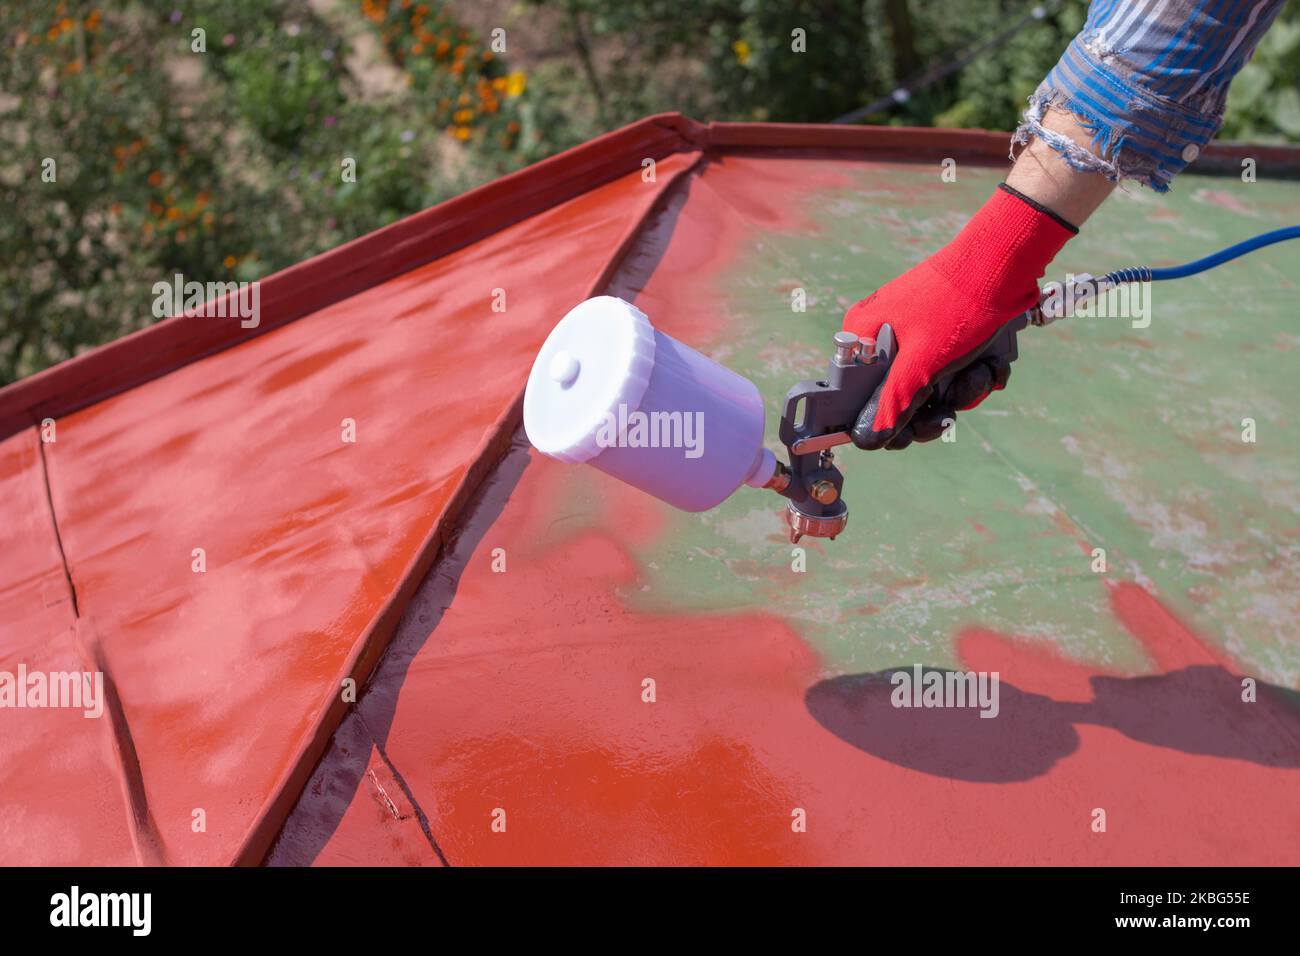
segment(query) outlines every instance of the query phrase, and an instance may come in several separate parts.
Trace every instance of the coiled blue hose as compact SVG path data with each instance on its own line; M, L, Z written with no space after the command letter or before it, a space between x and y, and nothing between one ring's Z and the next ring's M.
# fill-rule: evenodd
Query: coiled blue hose
M1279 242L1300 237L1300 224L1279 229L1259 235L1231 246L1205 257L1185 264L1165 268L1135 267L1113 271L1100 280L1104 283L1118 284L1128 282L1144 282L1165 280L1185 277L1200 273L1263 247Z

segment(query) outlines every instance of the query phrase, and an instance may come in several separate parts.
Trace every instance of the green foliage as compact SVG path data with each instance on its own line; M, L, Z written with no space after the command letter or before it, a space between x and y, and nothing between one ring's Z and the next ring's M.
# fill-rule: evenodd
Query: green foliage
M0 9L0 200L7 212L0 220L0 384L152 322L152 285L178 272L196 281L254 280L437 202L492 173L494 163L470 163L472 178L441 161L438 146L450 140L429 124L423 102L410 93L394 102L365 102L356 96L344 64L349 49L332 27L316 19L304 4L260 0L209 0L172 4L129 2L103 13L89 1ZM205 52L194 52L195 29L204 30ZM343 176L345 159L356 165L356 179Z
M768 2L743 4L740 29L732 33L725 20L713 21L709 31L709 69L724 108L733 115L760 120L799 121L814 111L817 120L825 121L860 106L870 89L862 66L871 28L866 19L861 0L803 0L782 3Z
M945 63L1026 14L1029 0L520 0L507 53L464 24L476 12L470 0L343 0L326 8L294 0L120 0L101 9L90 0L0 4L0 317L0 384L151 322L152 284L177 272L200 281L255 280L551 153L652 113L674 110L702 119L826 122L883 97L921 72ZM865 119L877 123L1012 128L1031 93L1084 22L1086 0L1044 0L1049 15L955 73ZM1231 89L1223 137L1264 141L1300 140L1300 9L1292 2L1283 12ZM396 91L364 92L353 43L368 32L399 79ZM522 45L527 71L512 60ZM200 30L205 51L193 51Z
M360 9L376 29L385 48L396 64L403 69L416 96L424 105L424 122L433 128L444 130L459 142L488 146L496 169L505 169L541 158L554 150L538 125L538 102L525 100L527 77L521 72L509 72L491 46L460 23L442 3L414 3L409 0L360 0Z
M604 125L617 125L648 113L673 110L708 118L788 121L831 118L860 104L867 87L866 51L872 34L861 0L701 0L691 3L663 0L628 3L623 0L528 0L532 5L555 13L574 52L574 74L595 102L595 113Z
M231 90L240 107L240 111L255 133L268 143L285 150L293 149L310 130L317 128L325 116L337 112L344 102L336 77L332 76L327 62L316 56L295 52L288 55L264 48L255 48L230 56L227 66L233 79Z
M237 202L223 202L234 184L212 161L220 146L209 129L193 127L173 99L170 88L138 65L148 62L149 40L134 29L109 42L105 22L88 4L62 4L41 14L5 8L0 19L7 42L0 87L11 100L0 118L0 203L5 209L0 232L0 380L13 378L75 353L79 348L121 335L150 318L149 283L179 267L209 275L221 269L222 244L249 242L236 216Z
M1041 22L1028 26L1012 37L1005 45L978 58L944 83L938 94L939 102L935 103L933 92L927 99L937 110L911 114L913 121L927 125L1005 129L1014 129L1031 95L1083 24L1087 5L1083 0L1067 0ZM986 3L980 12L969 11L965 17L963 35L954 38L954 46L965 49L1000 31L1010 19L1022 17L1028 7L1020 3L1005 8Z
M1220 135L1225 138L1265 142L1300 141L1300 7L1293 3L1285 7L1257 47L1253 58L1237 75L1229 91L1227 115Z

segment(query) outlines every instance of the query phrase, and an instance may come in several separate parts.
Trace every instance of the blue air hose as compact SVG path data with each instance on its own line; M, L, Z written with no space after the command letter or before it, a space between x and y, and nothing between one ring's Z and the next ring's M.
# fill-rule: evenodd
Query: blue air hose
M1138 267L1116 270L1103 277L1101 284L1118 284L1128 282L1146 282L1182 278L1200 273L1263 247L1279 242L1300 237L1300 224L1268 232L1243 241L1200 259L1181 265L1163 268Z

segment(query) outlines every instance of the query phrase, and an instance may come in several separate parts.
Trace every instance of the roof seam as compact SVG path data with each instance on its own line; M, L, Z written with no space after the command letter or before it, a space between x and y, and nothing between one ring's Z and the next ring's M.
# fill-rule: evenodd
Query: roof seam
M358 640L357 649L345 664L341 678L353 677L360 686L376 672L388 649L401 618L421 582L439 565L486 481L497 472L522 424L523 387L484 439L467 472L385 604ZM327 753L331 741L348 712L357 706L342 706L338 694L331 688L315 719L315 728L267 799L232 861L237 865L262 864L311 777ZM583 298L601 294L613 281L647 226L656 216L665 197L673 192L708 160L702 150L692 163L672 172L659 194L628 229Z
M127 812L128 831L137 864L141 866L167 865L166 854L151 815L143 769L118 688L92 620L81 617L74 625L75 641L81 654L93 668L103 675L104 707L115 760L114 765Z
M449 867L452 865L438 843L432 831L428 817L405 778L388 754L384 744L371 733L362 715L358 713L363 725L367 727L367 734L371 737L377 753L387 766L414 810L421 830L434 853L442 864Z
M77 594L63 542L55 508L44 440L39 429L34 428L38 448L42 479L46 495L49 516L70 599L74 619L80 618Z

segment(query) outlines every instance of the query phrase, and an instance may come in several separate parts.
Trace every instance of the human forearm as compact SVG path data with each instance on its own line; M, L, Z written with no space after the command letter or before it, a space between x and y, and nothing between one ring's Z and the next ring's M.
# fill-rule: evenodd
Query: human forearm
M1006 179L1007 185L1053 212L1078 228L1113 191L1116 184L1100 172L1080 170L1064 163L1054 148L1042 138L1036 136L1020 154ZM1067 112L1053 109L1048 111L1043 118L1043 126L1052 133L1065 137L1080 148L1091 152L1090 134L1075 116Z

